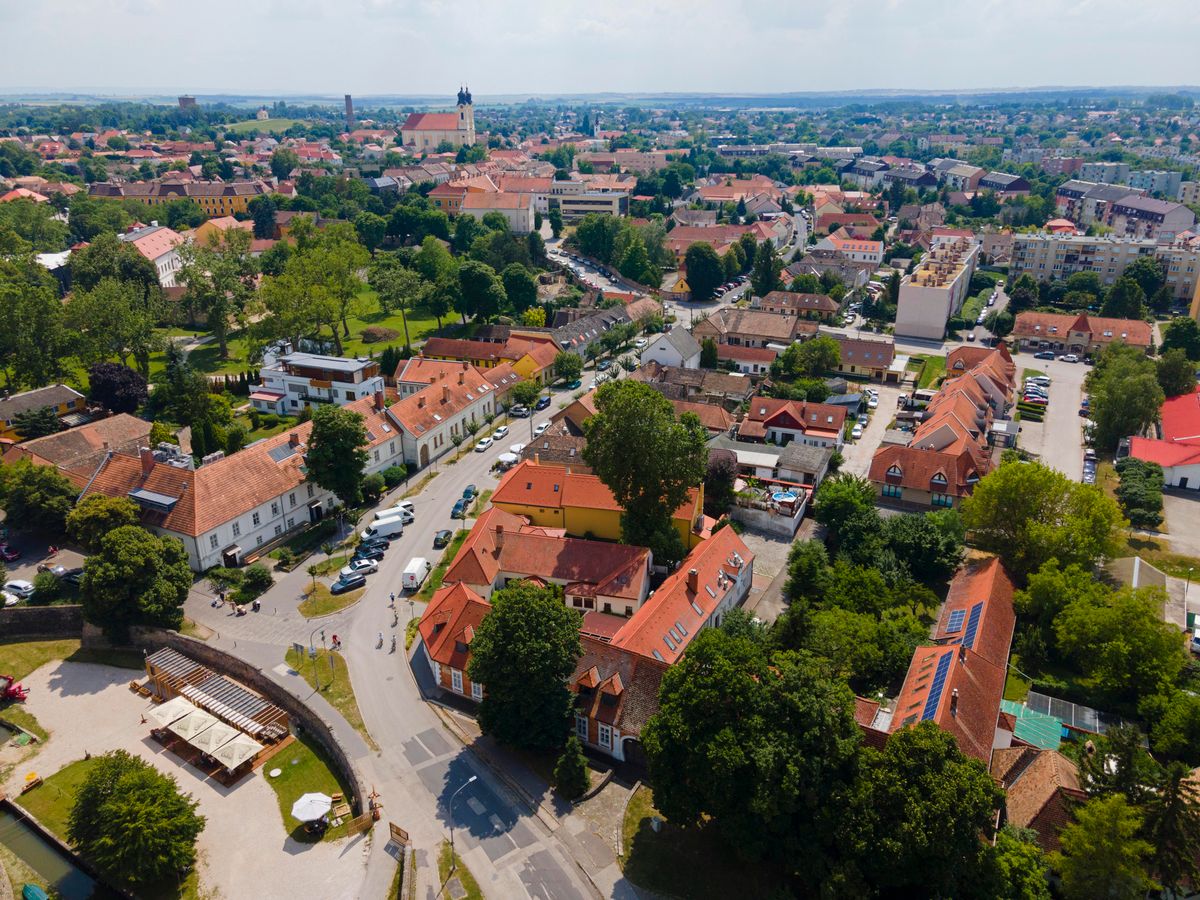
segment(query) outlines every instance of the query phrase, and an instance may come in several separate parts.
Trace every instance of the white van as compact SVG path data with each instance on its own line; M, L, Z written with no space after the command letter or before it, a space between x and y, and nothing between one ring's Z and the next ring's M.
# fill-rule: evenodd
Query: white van
M404 523L400 517L392 517L379 520L375 522L361 533L361 539L366 540L377 537L387 537L400 536L403 532Z
M427 559L422 557L416 557L411 560L402 573L402 589L412 591L419 590L431 570L431 565Z
M414 514L409 510L401 508L392 508L374 513L373 523L391 519L401 519L404 524L410 524L415 521Z

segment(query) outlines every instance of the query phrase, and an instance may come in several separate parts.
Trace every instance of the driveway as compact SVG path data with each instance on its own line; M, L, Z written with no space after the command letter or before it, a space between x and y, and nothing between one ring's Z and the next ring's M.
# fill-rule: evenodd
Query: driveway
M878 391L879 399L878 407L872 411L868 423L861 438L856 441L847 442L842 451L844 459L841 471L860 476L865 476L869 470L871 460L897 410L897 400L901 390L899 386L870 383L871 387Z
M1163 500L1166 537L1172 551L1181 554L1200 557L1200 492L1174 489L1164 493Z
M1082 363L1068 363L1057 360L1036 360L1031 353L1014 354L1018 380L1023 380L1023 369L1035 369L1050 376L1052 380L1049 392L1049 400L1044 423L1022 422L1018 442L1019 446L1036 455L1041 462L1064 473L1074 481L1082 477L1083 446L1082 441L1082 425L1084 418L1078 415L1083 389L1083 382L1090 368Z

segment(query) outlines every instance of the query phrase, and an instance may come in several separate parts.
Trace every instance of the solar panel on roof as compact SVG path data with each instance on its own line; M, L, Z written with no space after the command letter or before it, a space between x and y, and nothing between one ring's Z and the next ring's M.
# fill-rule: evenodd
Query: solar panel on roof
M296 453L296 447L289 442L281 444L269 450L269 455L274 461L278 463L283 461Z
M946 633L955 633L961 631L966 614L966 610L954 610L950 615L946 629Z
M953 653L946 653L940 659L937 668L921 717L922 721L934 718L938 707L948 673L951 661L954 655Z
M972 648L976 637L984 603L981 601L972 606L966 628L962 644L968 648Z

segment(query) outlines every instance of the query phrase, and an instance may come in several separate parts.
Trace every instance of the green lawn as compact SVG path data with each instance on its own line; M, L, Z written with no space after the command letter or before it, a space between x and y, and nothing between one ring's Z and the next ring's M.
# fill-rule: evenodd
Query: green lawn
M295 125L300 124L302 120L291 118L268 118L264 120L253 119L223 126L225 131L232 134L247 134L256 131L282 133Z
M926 358L917 382L917 389L933 388L938 378L945 373L947 359L943 356L931 356Z
M373 750L379 749L367 730L361 716L345 661L340 653L322 649L317 649L317 657L314 661L305 654L302 658L293 649L287 651L285 658L288 665L299 673L312 688L321 692L322 696L358 731ZM331 659L333 664L333 675L329 674Z
M455 892L445 891L446 896L455 897L461 896L466 900L483 900L483 895L477 882L465 865L457 852L452 850L448 841L443 841L439 851L438 860L439 883L444 886L451 877L457 878L466 894L461 895Z
M310 585L299 607L300 612L306 619L330 614L341 610L355 603L364 593L365 589L354 590L338 595L333 595L327 586L318 582L314 588Z
M306 736L298 735L295 741L268 761L263 767L262 775L275 791L284 828L299 842L314 843L316 839L305 831L304 825L291 817L291 807L304 793L317 792L332 796L335 792L349 798L351 792L338 779L319 747ZM326 831L326 839L336 839L345 834L345 825ZM277 768L282 771L278 777L273 778L267 773Z
M428 601L441 586L446 571L458 552L469 532L463 528L456 532L454 537L447 546L440 561L434 568L417 596L419 600Z
M724 898L732 896L766 897L787 895L785 879L769 864L746 864L737 859L732 848L717 832L715 826L683 829L664 822L657 833L651 826L651 817L663 818L653 804L653 796L650 787L640 786L628 805L622 829L622 865L625 875L636 885L664 896L695 898Z
M17 639L0 643L0 674L11 675L19 681L48 662L67 658L80 650L80 639L74 639L39 641L24 641Z

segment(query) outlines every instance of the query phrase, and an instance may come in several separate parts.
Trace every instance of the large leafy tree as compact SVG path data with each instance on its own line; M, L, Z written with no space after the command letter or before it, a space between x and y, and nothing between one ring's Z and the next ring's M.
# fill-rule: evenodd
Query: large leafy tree
M0 365L4 372L6 384L9 388L43 386L60 377L64 370L64 360L75 352L64 325L63 307L51 275L30 256L7 257L0 251Z
M181 542L174 537L160 537L136 525L124 525L109 532L100 539L98 551L86 559L81 585L81 593L84 615L89 621L120 637L129 626L139 624L178 628L182 623L182 608L192 581L187 554Z
M132 356L141 375L148 378L150 354L160 345L154 330L161 315L160 295L142 292L135 283L106 276L94 288L75 290L66 307L67 323L75 334L76 356L89 365L116 357L125 365Z
M140 516L139 507L130 498L96 493L83 497L66 517L66 528L70 536L89 552L97 552L105 535L119 528L138 524Z
M774 246L769 240L759 246L754 262L751 278L751 283L754 294L761 297L782 287L781 274L783 266Z
M843 530L856 517L875 514L876 491L869 481L862 477L841 473L824 480L818 488L814 500L816 521L827 528L827 542L834 551L841 545Z
M841 877L848 886L857 884L884 895L956 896L968 892L987 860L981 836L989 833L1003 795L981 762L961 754L952 735L927 722L892 733L882 752L864 748L861 775L837 805L836 841L842 856Z
M1145 868L1154 848L1139 836L1143 822L1141 814L1120 793L1105 797L1092 800L1075 811L1075 822L1063 829L1059 836L1061 850L1049 855L1049 863L1059 875L1063 895L1070 900L1091 900L1098 897L1131 898L1144 896L1154 885Z
M1122 277L1131 279L1138 285L1145 297L1153 297L1166 282L1166 272L1162 261L1152 255L1142 255L1125 268Z
M31 440L62 431L65 427L54 408L48 406L44 406L21 412L13 416L11 420L12 426L21 436L25 440Z
M385 314L397 309L401 314L405 337L405 347L411 347L407 318L408 312L423 302L428 285L418 272L404 265L395 253L379 253L372 259L369 275L369 284L377 293L381 310Z
M65 525L66 517L73 505L79 490L53 466L38 466L26 459L22 459L11 465L0 467L0 500L6 512L6 524L19 530L41 530L52 533L60 533Z
M673 527L672 516L686 501L690 490L703 482L707 466L706 432L698 418L688 412L677 418L669 400L645 384L624 379L604 384L596 393L596 413L584 425L588 441L583 456L623 508L622 521L623 539L628 543L650 547L661 562L673 562L683 557L680 537Z
M935 512L887 517L880 521L883 542L907 567L914 578L927 584L945 581L952 575L962 561L965 534L960 517L955 510L940 510Z
M830 335L820 335L807 341L793 343L771 364L772 374L788 377L810 378L824 375L836 369L840 360L840 343Z
M194 865L196 857L195 841L205 825L205 818L197 813L198 801L180 792L174 778L160 773L152 766L121 749L104 755L94 762L76 793L68 818L67 833L69 839L89 861L118 882L137 885L177 878L181 872Z
M250 253L251 234L243 229L230 229L213 235L208 242L188 242L180 248L181 267L177 277L186 290L185 299L189 306L204 313L208 327L217 341L220 359L228 359L228 337L231 326L244 326L246 309L256 289L255 278L259 269Z
M541 750L558 749L567 738L573 697L567 685L581 653L579 631L581 616L565 605L558 589L521 582L498 591L491 596L492 609L480 624L472 641L468 674L472 682L484 685L485 693L478 712L483 731L512 746Z
M690 289L692 299L701 302L709 300L718 286L724 282L724 268L720 258L710 244L698 242L689 246L685 254L684 261L687 283Z
M1156 365L1157 380L1166 397L1173 397L1195 392L1197 384L1195 372L1196 368L1195 362L1189 359L1185 350L1181 348L1174 348L1163 352Z
M99 234L87 247L73 253L70 260L73 287L77 290L93 290L106 278L134 285L144 301L148 303L162 294L156 265L142 255L133 244L120 241L114 233Z
M1189 765L1176 761L1168 764L1163 770L1155 791L1150 794L1145 805L1143 834L1153 848L1151 864L1153 872L1164 888L1181 893L1187 888L1200 882L1200 865L1197 861L1200 856L1200 795Z
M583 360L576 354L566 351L561 351L556 354L554 362L554 372L557 378L569 383L580 378L583 368Z
M1090 416L1096 424L1095 439L1097 447L1114 450L1122 438L1140 433L1157 420L1164 397L1154 362L1137 349L1119 342L1106 348L1092 371L1088 373L1086 383L1090 397Z
M1145 312L1145 303L1146 295L1137 281L1127 276L1120 276L1111 286L1106 295L1100 311L1101 316L1128 319L1141 319Z
M140 374L126 366L110 362L94 363L88 370L89 395L92 401L103 406L113 413L133 413L147 400L148 394L147 382Z
M333 405L322 405L314 412L306 460L310 478L318 485L332 492L346 505L351 506L361 501L364 470L369 458L366 448L368 441L363 416L357 412Z
M960 511L963 523L978 547L998 554L1017 577L1023 578L1051 559L1057 559L1064 565L1075 563L1087 567L1113 552L1115 534L1124 523L1117 504L1096 486L1077 484L1055 470L1040 464L1008 461L979 481L972 495L963 502Z
M520 313L534 306L537 301L537 283L527 267L518 262L514 262L507 265L501 272L502 283L510 310L516 313Z
M1010 302L1009 307L1014 313L1033 308L1039 301L1039 291L1037 282L1028 272L1018 277L1009 291Z
M464 325L468 315L481 322L485 322L496 316L505 306L507 300L503 284L492 267L476 260L468 260L461 264L458 270L459 291L457 309L463 317Z
M1162 328L1163 336L1161 350L1165 352L1174 349L1182 349L1189 360L1200 361L1200 323L1188 316L1174 318Z
M853 698L845 683L833 677L822 661L806 653L783 652L769 656L760 642L719 629L701 631L682 659L664 673L659 710L642 731L654 786L656 806L676 825L696 825L711 817L741 853L753 859L771 855L816 879L840 808L834 798L847 789L854 776L860 734L852 718Z
M1038 834L1030 829L1017 829L1011 826L1005 826L998 832L992 852L988 854L990 864L984 872L984 877L977 895L1003 900L1051 900L1052 895L1047 878L1047 866L1044 855L1037 842Z

